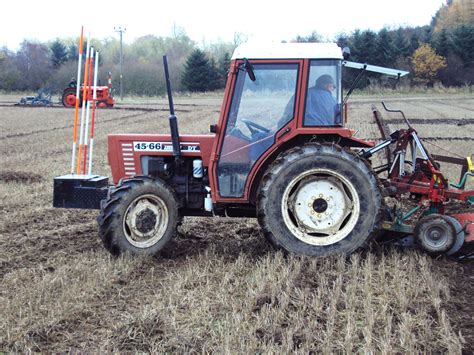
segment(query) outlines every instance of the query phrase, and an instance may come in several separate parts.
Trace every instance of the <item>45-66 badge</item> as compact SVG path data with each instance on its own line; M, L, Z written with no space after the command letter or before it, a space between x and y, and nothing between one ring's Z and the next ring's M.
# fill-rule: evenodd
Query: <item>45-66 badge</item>
M173 151L172 142L133 142L133 146L135 151L143 151L147 152L158 151ZM181 142L180 147L181 151L200 152L200 148L199 143L195 142Z

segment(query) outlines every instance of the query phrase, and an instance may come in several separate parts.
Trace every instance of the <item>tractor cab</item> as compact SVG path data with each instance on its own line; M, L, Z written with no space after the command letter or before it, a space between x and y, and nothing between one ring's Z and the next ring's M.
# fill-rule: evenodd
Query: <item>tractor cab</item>
M219 157L217 163L217 180L219 195L224 198L240 198L244 196L246 182L252 169L256 163L274 149L282 138L291 137L293 132L302 131L313 131L316 127L336 129L343 126L341 75L341 68L343 59L341 49L335 44L318 43L306 44L286 44L273 44L265 48L249 45L243 45L237 48L232 59L231 72L226 90L229 94L226 101L226 110L222 113L220 129L223 133L219 143Z

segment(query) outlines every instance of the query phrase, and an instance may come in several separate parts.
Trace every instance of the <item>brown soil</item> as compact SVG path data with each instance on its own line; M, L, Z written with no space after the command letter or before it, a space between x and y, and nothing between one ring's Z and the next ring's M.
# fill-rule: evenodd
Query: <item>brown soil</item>
M453 125L462 126L467 125L474 124L474 119L470 118L469 119L465 118L461 118L457 119L456 118L440 119L419 118L417 119L409 119L410 123L414 125ZM383 119L388 124L405 124L405 121L402 119Z
M29 172L13 171L0 171L0 181L3 182L14 182L24 184L38 183L43 181L44 179L42 176L34 173Z
M435 262L436 270L438 272L448 280L450 285L451 299L447 307L451 319L457 332L460 332L464 340L464 349L465 353L474 353L474 304L472 298L474 291L474 260L470 260L466 262L460 262L452 260L440 259Z

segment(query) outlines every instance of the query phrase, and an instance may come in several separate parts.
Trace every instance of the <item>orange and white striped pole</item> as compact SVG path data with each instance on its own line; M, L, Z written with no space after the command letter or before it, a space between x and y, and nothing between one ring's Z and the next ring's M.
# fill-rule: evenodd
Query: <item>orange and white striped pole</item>
M78 117L79 106L80 96L79 98L80 91L80 87L81 73L82 65L83 43L83 31L84 27L82 25L79 43L78 69L76 84L76 92L75 113L74 117L73 136L72 156L71 161L71 174L74 174L74 170L75 158L77 147L77 139Z
M85 118L87 98L87 87L89 66L90 46L90 32L88 35L87 41L85 67L84 75L83 88L82 106L81 111L81 118L80 127L79 144L78 153L76 166L76 170L77 174L80 174L80 170L81 166L80 165L82 153L84 133L83 131L84 129Z
M90 134L90 144L89 151L90 149L89 158L88 171L88 175L92 175L92 170L93 148L94 137L95 121L95 117L97 97L97 86L98 74L99 52L97 51L96 50L95 55L94 82L93 94L92 107L91 129Z
M86 117L84 131L84 139L83 152L84 152L82 168L82 174L86 174L87 161L88 143L89 137L88 139L91 105L91 101L89 97L88 98L86 108ZM89 96L91 91L92 85L93 68L95 49L94 51L94 47L91 47L91 51L89 61L89 76L87 84L88 88L87 96Z

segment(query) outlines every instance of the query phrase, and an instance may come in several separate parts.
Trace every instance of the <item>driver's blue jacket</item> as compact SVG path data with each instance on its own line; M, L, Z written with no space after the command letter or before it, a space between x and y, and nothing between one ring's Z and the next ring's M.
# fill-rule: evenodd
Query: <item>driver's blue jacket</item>
M306 106L304 118L304 125L312 126L325 125L334 125L336 120L336 115L338 111L338 106L336 101L332 94L328 91L313 87L308 90L308 94L306 100Z

